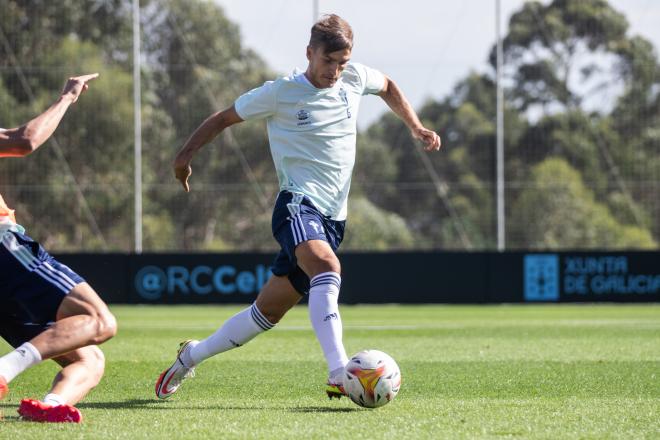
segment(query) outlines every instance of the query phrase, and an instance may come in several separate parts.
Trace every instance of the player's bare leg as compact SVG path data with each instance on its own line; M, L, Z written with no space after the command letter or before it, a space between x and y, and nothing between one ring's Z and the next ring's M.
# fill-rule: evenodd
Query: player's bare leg
M87 283L80 283L74 287L62 301L58 309L55 323L30 341L31 345L38 351L42 359L51 358L64 367L55 378L50 392L42 401L31 399L22 399L18 413L26 420L45 422L82 422L82 415L73 405L85 396L92 388L98 384L103 374L105 362L102 352L95 346L113 337L116 332L116 320L104 303Z
M54 394L60 396L66 404L74 405L89 393L92 389L98 385L104 373L105 365L105 358L103 353L98 346L87 346L61 356L52 359L62 366L62 368L55 377L49 394Z
M339 261L328 243L321 240L310 240L299 244L295 251L298 264L310 279L309 302L309 317L327 362L329 374L326 392L330 398L339 397L344 394L343 386L343 374L345 365L348 361L342 340L342 325L338 307L338 299L341 282L340 273L341 269Z
M50 391L43 400L22 399L18 412L26 420L45 422L74 422L78 423L82 421L82 415L78 409L73 406L85 396L99 383L104 373L105 359L101 350L96 346L87 346L52 359L63 367L55 377Z
M287 312L294 306L299 303L302 298L301 294L296 291L289 280L286 276L271 276L260 292L255 302L258 308L268 321L274 324L278 323Z
M272 328L284 315L289 309L299 302L302 297L293 287L287 277L272 276L262 288L255 303L230 318L214 333L202 341L196 341L188 340L181 343L175 361L167 370L163 371L157 380L155 390L157 397L164 399L169 397L175 393L185 379L194 376L194 367L206 359L215 355L241 346L248 342L258 335Z
M115 335L117 329L116 320L107 307L90 285L86 283L80 283L74 287L62 301L57 312L56 322L46 330L35 337L29 342L40 352L42 360L59 356L82 347L101 344Z
M326 272L340 273L341 269L340 262L328 243L322 240L310 240L301 243L296 247L295 254L297 259L297 263L300 267L307 275L311 279L320 274Z
M24 370L33 366L46 359L58 357L83 347L99 344L114 336L116 332L116 321L105 304L88 284L83 282L75 286L63 299L57 310L54 323L42 332L12 352L0 358L5 374L0 374L0 394L6 394L8 389L7 383Z

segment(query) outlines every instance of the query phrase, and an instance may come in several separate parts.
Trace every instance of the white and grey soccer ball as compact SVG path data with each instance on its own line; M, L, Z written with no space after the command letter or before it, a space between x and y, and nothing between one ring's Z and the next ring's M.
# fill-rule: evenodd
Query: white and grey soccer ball
M346 366L343 384L344 389L352 401L363 407L370 408L380 407L392 401L399 391L401 383L401 375L399 367L392 357L381 351L375 350L366 350L356 353L350 360Z

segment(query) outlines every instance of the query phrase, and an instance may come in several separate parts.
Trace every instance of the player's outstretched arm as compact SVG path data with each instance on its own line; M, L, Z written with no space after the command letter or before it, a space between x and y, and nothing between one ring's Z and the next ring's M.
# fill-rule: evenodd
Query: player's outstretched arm
M426 151L436 151L440 149L441 145L441 139L437 133L424 127L418 117L416 113L402 92L394 82L390 78L386 77L385 86L378 94L388 105L404 122L410 130L412 137L424 143Z
M210 142L222 132L226 128L230 126L243 121L237 113L233 104L231 107L210 116L196 129L177 154L173 165L176 179L181 182L186 192L190 190L188 179L192 173L191 164L192 158L202 147Z
M30 154L43 144L54 132L70 105L75 102L88 87L88 82L98 77L97 73L69 78L58 100L45 111L21 127L10 129L0 132L0 157L18 157Z

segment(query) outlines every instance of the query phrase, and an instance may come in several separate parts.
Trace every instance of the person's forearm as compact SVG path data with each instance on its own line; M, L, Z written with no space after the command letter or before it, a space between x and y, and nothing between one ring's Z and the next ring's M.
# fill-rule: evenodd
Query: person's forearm
M186 142L176 156L173 164L174 170L175 178L181 182L185 191L190 191L190 187L188 181L192 173L191 162L194 154L204 146L209 143L216 137L226 128L234 124L243 121L236 112L233 105L223 111L215 113L206 119L195 131Z
M17 131L17 136L21 137L28 154L35 150L49 139L58 126L67 110L73 101L69 96L59 96L61 97L45 111L21 127Z
M223 123L219 123L217 114L209 117L196 129L178 153L175 159L175 163L186 164L190 163L194 155L205 145L209 143L221 133L225 127Z
M409 129L421 127L421 123L416 113L402 92L392 80L388 79L387 89L379 95L397 116L402 119Z

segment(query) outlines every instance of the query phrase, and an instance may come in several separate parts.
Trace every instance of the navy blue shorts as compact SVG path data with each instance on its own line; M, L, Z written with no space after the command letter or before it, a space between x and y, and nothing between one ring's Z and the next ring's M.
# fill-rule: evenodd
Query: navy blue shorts
M321 240L326 241L335 253L341 243L344 235L345 221L335 221L319 212L310 199L300 194L296 194L283 190L278 196L273 213L272 222L272 229L273 235L282 248L275 259L272 269L273 274L277 276L287 276L296 290L302 295L308 294L310 285L310 279L297 264L295 253L295 248L302 242L310 240Z
M38 335L56 320L56 313L64 297L78 284L84 281L81 277L66 266L58 262L51 256L35 241L26 235L14 231L0 233L0 336L13 346L16 347Z

